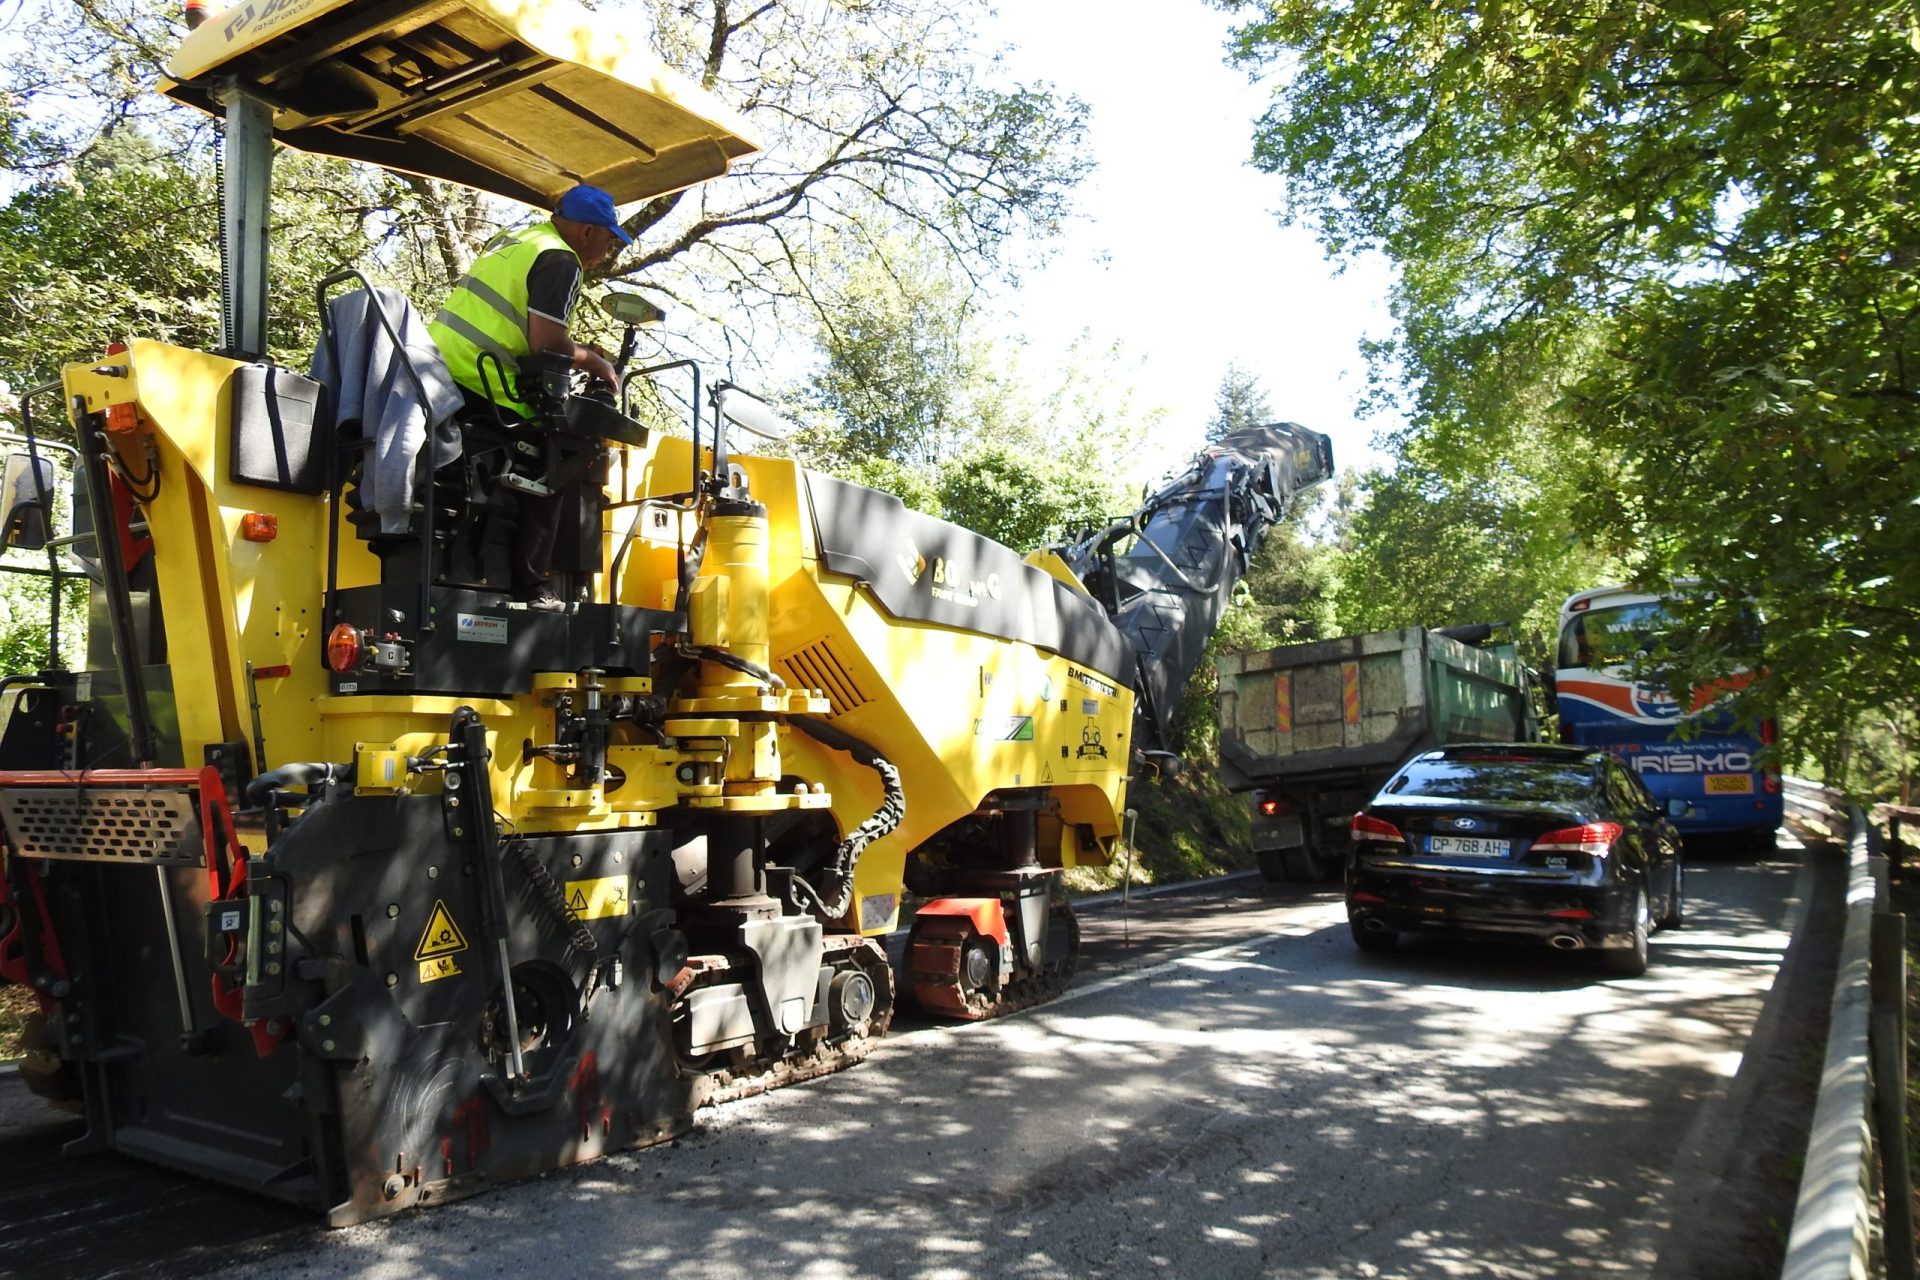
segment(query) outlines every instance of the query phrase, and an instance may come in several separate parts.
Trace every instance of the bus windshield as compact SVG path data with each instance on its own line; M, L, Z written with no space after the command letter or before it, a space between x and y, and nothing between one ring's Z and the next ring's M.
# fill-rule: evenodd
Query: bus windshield
M1628 664L1635 658L1649 654L1659 642L1672 619L1661 601L1649 601L1597 608L1571 616L1561 634L1557 665L1562 668L1610 667Z

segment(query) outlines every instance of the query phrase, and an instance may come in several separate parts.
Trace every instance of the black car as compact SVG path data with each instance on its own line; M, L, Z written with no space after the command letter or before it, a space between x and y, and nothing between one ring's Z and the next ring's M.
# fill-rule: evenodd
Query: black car
M1408 761L1352 820L1346 896L1350 928L1356 944L1370 950L1392 948L1402 932L1500 936L1539 941L1563 950L1598 949L1612 971L1634 977L1646 971L1649 930L1681 925L1685 901L1679 837L1643 785L1610 753L1589 749L1512 743L1453 746L1423 753Z

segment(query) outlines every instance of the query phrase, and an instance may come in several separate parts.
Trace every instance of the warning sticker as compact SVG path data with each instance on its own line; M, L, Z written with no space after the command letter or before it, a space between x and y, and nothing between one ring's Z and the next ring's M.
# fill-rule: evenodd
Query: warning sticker
M432 959L419 961L418 978L421 984L459 975L461 971L450 954Z
M444 901L436 900L433 911L414 953L414 960L423 962L450 956L468 948L468 943L454 921Z
M565 885L566 904L570 913L579 920L622 917L628 913L630 877L619 876L582 880L568 880Z

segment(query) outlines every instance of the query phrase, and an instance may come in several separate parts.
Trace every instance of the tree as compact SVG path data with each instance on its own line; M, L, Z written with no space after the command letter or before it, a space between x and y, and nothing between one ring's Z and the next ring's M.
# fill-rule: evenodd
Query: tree
M646 203L626 219L639 242L603 272L653 293L669 304L672 344L741 365L798 316L828 313L810 289L815 251L844 230L880 238L902 228L925 236L962 278L987 279L1017 268L1018 248L1044 239L1067 217L1072 190L1085 171L1083 105L1040 86L1011 84L974 43L973 26L985 6L900 0L824 5L778 0L745 7L722 0L632 0L599 8L605 21L643 24L662 56L744 114L767 148L723 179ZM14 11L8 27L31 36L37 57L17 60L0 77L0 97L21 120L58 120L61 127L9 138L9 158L28 185L67 182L106 140L128 131L146 138L212 201L209 141L218 128L208 118L150 93L183 33L173 0L37 0ZM394 177L317 159L301 180L330 193L313 208L288 206L284 154L275 204L276 227L315 228L349 253L329 265L356 264L428 301L444 292L498 227L531 217L526 209L442 184ZM604 322L590 313L581 320L590 333Z
M1266 393L1256 375L1230 363L1217 390L1215 414L1207 426L1206 439L1209 444L1216 443L1227 435L1244 428L1268 423L1273 420Z
M1581 9L1550 1L1491 7L1454 0L1325 7L1300 0L1225 0L1245 16L1233 52L1249 68L1289 64L1255 136L1256 162L1288 178L1292 217L1311 222L1334 251L1376 246L1398 265L1396 353L1419 397L1415 426L1471 430L1511 391L1525 398L1551 381L1561 392L1540 417L1567 459L1598 452L1616 487L1587 495L1575 523L1594 548L1656 587L1685 574L1705 579L1704 599L1757 598L1769 621L1764 654L1737 629L1705 628L1692 668L1735 661L1766 672L1750 702L1797 698L1816 737L1864 707L1910 704L1920 681L1920 583L1901 571L1917 548L1911 496L1920 490L1920 203L1920 61L1907 8L1884 0L1780 0L1728 9L1694 0Z

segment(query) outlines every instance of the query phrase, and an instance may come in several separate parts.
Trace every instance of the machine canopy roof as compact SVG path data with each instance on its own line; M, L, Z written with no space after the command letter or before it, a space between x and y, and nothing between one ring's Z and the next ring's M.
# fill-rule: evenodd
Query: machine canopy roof
M271 106L275 137L287 146L451 181L551 210L563 191L581 181L602 187L620 204L651 198L720 176L733 160L758 150L743 121L705 92L663 66L608 13L592 14L566 0L247 0L209 18L182 43L161 91L209 112L222 111L217 95L227 81Z

